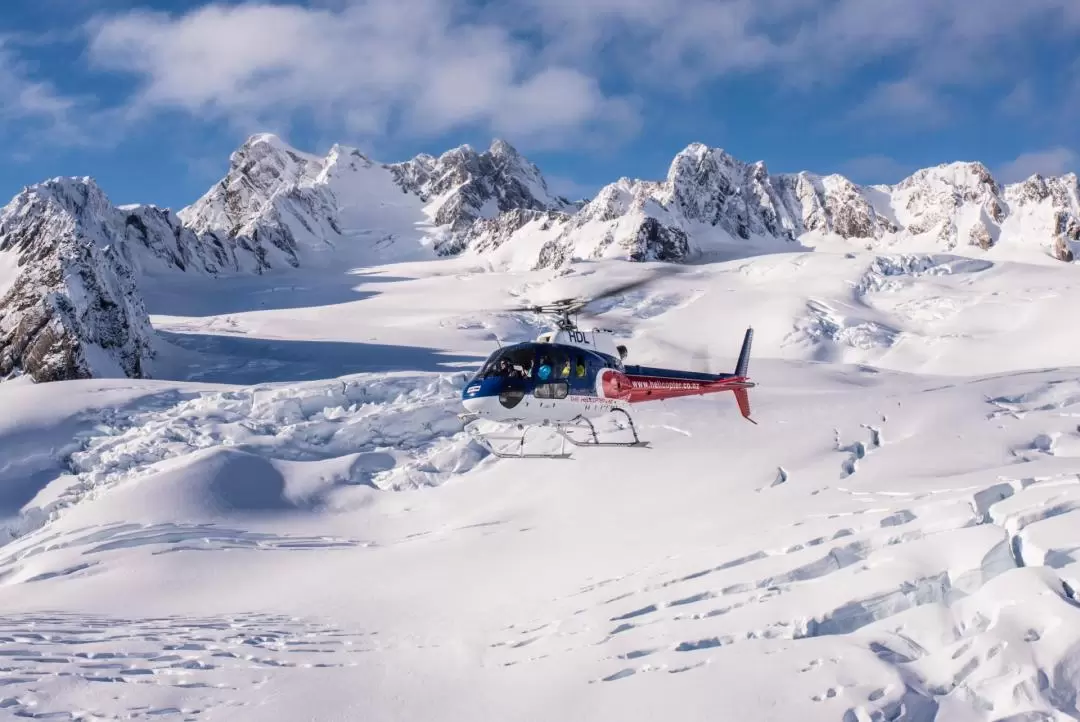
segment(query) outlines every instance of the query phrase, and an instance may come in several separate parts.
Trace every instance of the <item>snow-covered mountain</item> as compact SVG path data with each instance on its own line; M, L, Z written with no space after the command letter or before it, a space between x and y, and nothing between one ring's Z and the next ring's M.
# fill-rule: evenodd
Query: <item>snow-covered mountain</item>
M0 379L27 373L38 382L104 376L143 377L154 356L154 333L135 282L135 274L124 238L145 238L149 228L169 224L169 219L142 210L126 215L111 205L98 187L88 179L57 179L24 191L0 213L0 253L8 254L7 273L0 277ZM167 249L156 245L146 249L174 264L182 264L182 239L188 232L176 224L177 245Z
M429 244L440 254L454 254L463 250L475 235L473 224L516 210L565 212L577 209L569 200L551 194L539 169L504 141L496 140L488 151L478 152L466 144L436 158L425 154L403 163L378 164L356 149L335 144L326 157L301 153L270 133L253 136L232 155L228 175L197 202L179 213L185 224L196 231L259 239L282 252L290 265L300 265L304 249L310 253L345 243L373 245L385 254L391 245L396 257L414 255Z
M394 164L378 163L354 148L335 145L325 157L301 152L270 133L250 137L231 157L228 173L198 201L176 214L154 206L113 206L91 179L56 179L27 189L0 212L0 327L5 335L3 376L22 369L44 379L103 374L102 366L86 360L50 361L47 370L37 370L46 340L33 340L48 323L61 323L56 298L74 298L60 270L77 261L66 249L80 249L80 274L92 287L113 288L125 278L121 295L137 298L138 278L153 276L155 285L178 272L223 275L433 259L442 256L475 256L492 268L527 269L562 268L577 260L606 259L681 261L695 257L741 257L774 251L815 249L962 253L1034 260L1053 258L1071 262L1080 245L1080 185L1075 174L1003 185L980 163L957 162L922 170L894 185L860 186L839 175L770 174L764 163L744 163L722 150L694 143L675 156L663 181L621 179L603 188L589 201L572 202L553 193L537 167L501 139L481 153L467 146ZM101 342L98 325L63 321L66 349L79 338L90 348ZM141 348L151 346L144 314L133 301L123 313ZM127 348L123 373L146 374L146 365L132 360L144 352ZM99 306L92 303L69 318L82 318Z
M266 245L274 234L226 235L210 230L197 232L184 225L172 211L148 205L116 207L92 178L55 178L25 189L0 211L0 379L25 373L40 381L115 376L141 377L150 375L156 342L139 289L140 279L174 275L179 272L214 275L257 271L268 267L275 247Z
M591 201L574 203L551 193L539 169L500 139L482 153L463 145L436 158L425 154L403 163L379 164L355 150L336 145L325 158L301 153L272 135L257 135L236 151L226 178L180 216L195 231L260 238L287 254L289 264L301 264L298 248L316 249L346 243L375 245L386 257L416 257L423 247L445 256L467 253L489 256L495 264L521 268L560 267L576 259L615 258L676 261L717 251L733 255L842 242L859 247L929 251L984 251L1001 244L1020 252L1071 259L1072 244L1080 238L1080 193L1075 175L1047 179L1036 176L1020 184L1003 186L979 163L957 162L922 170L894 185L860 186L839 175L770 174L763 162L744 163L722 150L694 143L675 156L664 181L621 179L603 188Z
M1080 239L1080 189L1075 175L1046 179L1036 176L1021 184L1003 186L995 181L986 167L978 163L953 163L922 170L895 185L859 186L839 175L818 176L807 172L771 176L763 163L745 164L721 150L695 143L676 156L663 183L623 179L606 187L567 223L561 234L545 243L539 258L540 266L560 266L578 258L623 257L634 259L679 260L690 255L722 250L734 254L777 249L788 243L813 248L831 241L882 250L944 251L986 250L1000 243L1025 249L1033 255L1049 252L1062 260L1072 260L1071 244Z

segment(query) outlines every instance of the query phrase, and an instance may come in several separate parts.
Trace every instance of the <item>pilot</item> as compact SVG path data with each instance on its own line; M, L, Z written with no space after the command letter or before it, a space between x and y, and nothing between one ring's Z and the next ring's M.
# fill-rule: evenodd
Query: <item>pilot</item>
M586 368L583 357L578 356L576 360L576 374L578 378L583 378L586 372Z

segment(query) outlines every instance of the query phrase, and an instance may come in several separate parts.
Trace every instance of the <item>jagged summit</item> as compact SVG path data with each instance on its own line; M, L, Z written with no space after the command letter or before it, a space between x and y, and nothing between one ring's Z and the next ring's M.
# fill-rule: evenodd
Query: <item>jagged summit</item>
M56 178L26 189L0 212L0 253L14 254L21 272L0 290L0 379L26 374L39 381L108 376L147 376L155 353L153 331L135 283L135 274L115 234L118 226L99 222L104 218L120 213L91 178Z

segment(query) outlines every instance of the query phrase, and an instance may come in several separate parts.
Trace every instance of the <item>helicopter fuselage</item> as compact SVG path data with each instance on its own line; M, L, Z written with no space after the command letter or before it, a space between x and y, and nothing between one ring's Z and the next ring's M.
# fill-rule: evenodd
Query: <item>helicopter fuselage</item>
M743 416L749 417L748 400L744 405L746 390L754 385L746 376L751 334L748 330L736 374L714 374L623 364L624 348L617 345L607 331L580 332L575 329L562 329L539 336L537 340L500 348L490 356L462 391L462 404L472 418L519 425L567 424L577 419L597 418L635 403L735 390Z

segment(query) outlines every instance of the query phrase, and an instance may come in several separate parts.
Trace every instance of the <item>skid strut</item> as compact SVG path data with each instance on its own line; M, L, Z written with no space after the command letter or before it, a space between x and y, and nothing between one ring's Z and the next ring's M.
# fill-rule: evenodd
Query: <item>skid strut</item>
M622 413L626 418L634 441L600 441L598 434L592 421L586 417L582 416L577 417L568 425L555 427L557 432L572 444L581 447L617 447L640 448L648 447L650 442L640 440L632 418L628 412L620 408L614 408L611 413ZM582 423L588 427L591 439L584 441L573 438L568 432L569 428L583 429Z

